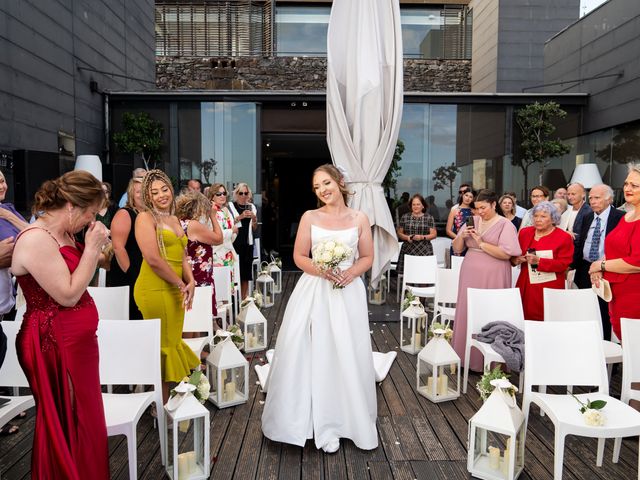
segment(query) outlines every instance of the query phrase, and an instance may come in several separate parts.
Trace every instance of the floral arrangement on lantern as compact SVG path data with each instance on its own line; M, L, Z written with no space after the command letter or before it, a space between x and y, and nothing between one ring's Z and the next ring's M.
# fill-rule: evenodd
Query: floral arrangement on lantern
M263 303L263 297L261 293L257 290L254 290L251 296L247 296L240 304L240 309L241 309L247 306L252 300L258 309L262 309Z
M229 336L231 337L231 341L235 344L238 349L242 349L244 345L244 337L242 329L236 324L232 324L228 326L227 330L217 330L211 342L213 346L217 345L222 341Z
M271 263L270 261L269 266L274 265L281 269L282 267L282 261L280 257L274 257L272 254L271 259Z
M606 418L601 411L606 405L608 401L602 400L589 401L588 397L586 403L582 402L581 400L571 393L571 397L572 395L580 405L579 411L582 413L585 424L591 426L603 426L605 422Z
M504 379L507 380L511 375L503 372L502 372L500 364L492 370L487 369L476 386L477 389L483 401L486 401L496 387L496 381ZM514 398L517 391L516 386L512 386L505 390Z
M418 299L411 291L407 290L404 297L403 302L402 300L401 311L402 311L406 310L411 304L411 302Z
M350 258L353 252L351 248L343 243L335 240L326 240L315 245L312 250L312 263L322 272L331 271L339 266L340 263ZM345 288L334 283L332 288L336 289Z
M181 382L170 392L170 397L172 398L177 395L184 395L187 393L191 392L198 401L203 405L209 397L210 389L210 385L206 375L205 376L201 370L194 370L189 377L185 376Z
M453 335L453 330L449 326L448 322L443 323L437 322L433 322L430 327L427 333L427 338L430 339L436 334L436 330L441 331L444 339L451 343Z

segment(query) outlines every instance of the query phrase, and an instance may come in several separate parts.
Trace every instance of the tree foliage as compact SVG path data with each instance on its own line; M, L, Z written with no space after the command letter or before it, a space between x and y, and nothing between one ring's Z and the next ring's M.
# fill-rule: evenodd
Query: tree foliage
M140 155L144 163L146 169L155 168L156 164L160 157L164 144L162 137L163 135L163 127L161 123L153 119L148 113L144 112L135 113L125 112L122 118L122 131L115 133L113 136L114 143L117 149L124 153Z
M516 122L521 134L520 155L512 157L511 164L521 168L523 172L525 190L528 190L528 171L530 166L536 163L540 163L540 179L543 169L547 166L550 159L566 154L570 151L570 147L562 142L559 138L550 138L556 129L552 121L556 119L563 119L567 114L557 103L550 101L545 103L536 102L520 108L516 113Z
M403 141L399 139L397 142L394 154L390 166L382 183L386 197L391 197L391 190L395 191L397 184L397 179L399 176L402 168L399 162L401 161L402 155L405 149L405 146Z
M440 190L449 189L450 199L453 200L453 186L456 178L461 171L453 162L449 165L443 165L434 170L433 174L434 188L435 191Z

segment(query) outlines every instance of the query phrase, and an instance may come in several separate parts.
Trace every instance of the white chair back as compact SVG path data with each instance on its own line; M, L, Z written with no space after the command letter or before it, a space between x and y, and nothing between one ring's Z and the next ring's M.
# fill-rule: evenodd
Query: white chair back
M640 319L621 318L621 324L622 336L624 340L623 357L622 386L621 385L622 397L623 402L626 396L637 399L640 398L640 391L631 389L631 383L640 382L640 349L636 346L640 345Z
M406 284L435 284L436 279L435 274L437 267L437 259L435 255L427 256L419 256L405 255L404 258L403 283L403 291Z
M183 327L183 332L207 332L208 337L213 337L213 314L212 307L213 287L209 286L200 286L195 288L194 298L191 309L185 312Z
M515 287L520 274L521 274L521 266L513 266L512 269L512 287L516 288Z
M129 319L129 286L120 286L118 287L88 287L87 291L93 299L98 311L99 320L118 320Z
M438 305L445 304L453 304L457 303L459 276L459 272L450 269L438 268L436 271L435 294L434 305L437 310Z
M19 363L16 348L16 338L22 324L22 321L3 321L2 328L7 338L7 349L5 359L0 371L0 386L13 387L28 387L29 385L26 377Z
M102 268L99 268L98 275L98 287L106 287L106 269Z
M452 240L448 237L437 237L433 239L432 238L431 242L433 249L434 255L436 256L437 260L439 266L444 266L445 262L446 255L446 251L451 247Z
M459 272L460 270L465 257L456 255L452 255L451 258L451 269Z
M226 302L230 303L232 300L231 267L227 266L218 266L213 268L213 277L216 290L216 300L218 303L222 302Z
M467 344L470 340L472 334L479 333L486 324L496 321L502 321L510 323L522 330L524 323L524 315L522 306L522 302L519 289L512 288L506 289L483 289L467 288L467 295L468 302L467 309Z
M99 321L97 334L100 354L100 382L104 385L128 385L133 384L152 385L161 392L160 335L160 319L132 321Z
M598 386L601 393L608 394L608 380L601 337L600 332L594 322L550 322L526 321L524 329L525 333L525 395L531 394L533 385L551 385Z
M571 322L576 321L580 322L589 321L597 324L600 334L600 338L603 339L601 316L596 293L591 289L553 289L545 288L543 291L544 313L544 320L548 322Z

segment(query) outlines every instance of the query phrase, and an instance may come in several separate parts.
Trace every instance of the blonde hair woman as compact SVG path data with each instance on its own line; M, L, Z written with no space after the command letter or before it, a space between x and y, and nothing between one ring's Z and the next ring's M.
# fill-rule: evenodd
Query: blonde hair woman
M253 280L252 273L253 251L254 238L253 233L257 228L257 211L255 206L249 201L252 196L252 192L247 184L242 182L237 184L234 190L234 202L229 204L229 208L233 216L238 227L238 233L233 244L235 250L240 258L240 273L241 293L242 299L247 295L248 281Z

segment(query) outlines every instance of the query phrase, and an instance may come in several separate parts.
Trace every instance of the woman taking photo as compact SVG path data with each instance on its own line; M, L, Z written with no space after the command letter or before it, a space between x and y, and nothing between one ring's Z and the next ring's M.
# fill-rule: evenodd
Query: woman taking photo
M364 213L346 207L348 193L343 175L332 165L323 165L314 171L312 185L321 208L305 212L301 218L294 246L294 261L303 273L289 299L279 332L272 364L267 381L268 393L262 417L262 428L264 435L275 441L304 446L308 438L314 438L316 448L332 453L338 450L341 438L350 438L358 448L367 450L376 448L378 444L376 425L377 404L365 286L359 277L373 265L373 242L369 220ZM320 270L310 256L311 249L325 241L333 241L351 249L350 255L335 270Z
M238 183L234 191L234 202L229 205L232 214L238 227L238 233L233 243L234 248L239 257L240 269L241 298L245 298L248 293L248 282L253 280L252 266L253 260L254 231L257 229L257 212L256 207L248 201L252 197L252 193L247 183Z
M515 211L515 200L511 196L504 194L506 195L501 196L498 203L502 212L503 216L509 220L513 223L516 229L519 229L522 219L516 216Z
M409 201L411 212L403 215L400 220L400 225L397 229L398 238L403 242L400 252L397 267L399 273L403 273L404 261L404 255L423 256L433 255L433 248L430 240L436 237L437 234L433 217L426 213L427 206L423 197L419 194L415 194Z
M134 298L134 288L142 262L142 256L135 237L135 222L138 214L144 210L141 193L142 185L142 178L132 178L129 182L127 189L127 199L124 207L118 210L111 221L111 234L114 256L107 277L108 286L129 286L129 318L139 320L143 318L142 314L138 308Z
M109 241L107 228L94 218L103 205L104 195L100 182L88 172L72 171L57 179L44 182L36 194L32 211L40 214L33 225L23 230L16 242L11 269L24 293L27 306L16 342L18 357L35 399L36 416L31 475L32 479L109 479L109 470L107 436L99 376L99 357L97 337L98 315L93 301L86 290L95 270L102 249ZM75 242L74 235L87 226L84 246Z
M446 226L446 233L450 238L455 239L462 226L465 224L468 218L473 216L474 201L475 193L468 187L463 187L459 192L458 205L452 208L449 214ZM466 250L462 250L458 255L465 255ZM454 254L453 247L450 252Z
M169 383L182 381L201 361L182 340L182 333L185 309L191 309L195 284L186 253L187 238L175 214L174 194L172 185L168 177L161 170L150 170L144 178L142 185L142 196L145 210L138 215L135 226L135 236L143 257L142 265L134 289L135 300L145 319L161 319L161 365L163 380L163 401L168 401Z
M480 190L474 203L478 215L473 217L473 227L462 226L452 245L453 251L460 254L466 247L467 253L460 269L459 286L453 330L453 346L460 358L464 360L467 328L467 288L492 289L510 288L512 283L510 257L521 254L516 229L510 221L498 214L496 193L489 190ZM479 353L472 349L469 369L482 372L482 359Z
M227 206L228 193L226 187L220 183L215 183L209 189L207 195L212 204L212 215L217 221L221 229L223 239L221 244L213 246L212 252L213 258L213 266L227 266L231 267L232 277L235 289L239 280L234 278L234 267L236 259L236 253L233 246L233 242L238 232L238 225L236 225L233 217Z
M574 246L572 237L566 232L556 227L560 222L560 215L555 206L552 202L545 201L537 204L532 210L534 226L523 228L519 233L519 243L522 255L512 257L511 261L514 266L521 265L521 271L516 285L520 290L523 304L524 318L528 320L544 320L543 297L544 288L565 289L566 273L573 259Z

